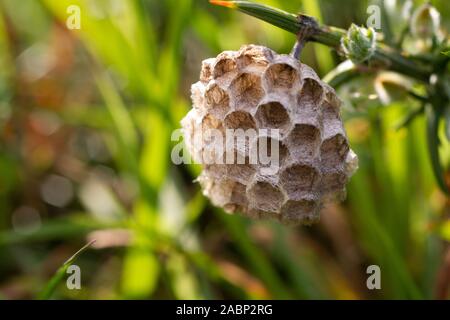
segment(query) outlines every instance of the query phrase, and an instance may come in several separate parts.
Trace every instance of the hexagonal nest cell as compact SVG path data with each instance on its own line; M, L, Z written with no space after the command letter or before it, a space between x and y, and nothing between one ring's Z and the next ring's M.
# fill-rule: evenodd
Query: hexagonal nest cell
M273 64L267 68L265 76L267 83L268 87L275 90L278 89L287 90L291 90L295 85L299 83L299 77L298 73L296 69L290 65L286 63L277 63Z
M204 83L208 83L212 78L212 71L213 73L212 67L213 69L212 65L215 63L216 59L212 58L208 59L207 59L202 62L202 66L200 74L200 81Z
M245 47L240 51L236 60L240 68L245 68L251 65L255 65L261 67L265 67L272 61L273 57L272 52L268 50L262 50L257 46L250 45Z
M263 134L257 137L257 138L253 143L250 152L253 152L253 158L251 159L256 159L259 168L266 168L271 166L275 166L276 171L283 166L289 161L290 153L288 147L281 141L268 135Z
M289 134L286 140L287 144L289 145L292 156L295 160L301 160L314 159L318 154L321 141L321 133L319 129L313 125L309 124L296 124Z
M236 52L227 51L203 62L199 81L192 86L192 99L194 108L182 122L188 152L213 149L215 143L213 139L200 140L206 146L197 146L198 140L192 138L194 132L214 128L225 134L230 130L237 134L253 128L255 133L252 141L246 137L243 146L232 146L232 163L218 164L203 164L204 169L198 179L205 195L216 205L231 213L240 213L252 218L276 219L286 224L309 224L318 220L321 205L332 196L344 193L349 177L357 168L357 156L350 150L342 122L339 116L340 101L333 88L322 82L313 69L286 55L280 55L263 46L247 45ZM273 159L271 144L277 143L280 161L274 170L267 170L271 165L261 162L258 154L255 159L249 152L255 147L257 153L263 144L261 139L266 139L266 156ZM274 134L275 130L279 130L279 135Z
M261 78L255 74L247 73L243 73L233 80L230 86L230 90L235 101L234 106L235 109L244 110L250 110L257 105L264 95L264 91L261 84Z
M292 198L299 197L300 194L307 194L316 192L320 182L320 174L318 170L312 166L308 164L303 164L299 163L297 164L293 164L282 170L280 177L281 185L291 199Z
M280 211L280 207L284 201L284 196L280 188L275 184L267 179L263 177L257 177L247 188L247 197L249 200L250 206L255 209L260 210L276 213Z
M323 172L322 181L323 192L326 194L334 194L338 193L344 189L347 182L347 176L344 170L342 169L334 169L336 170L326 171Z
M256 171L254 165L250 164L248 162L243 164L227 165L227 170L226 175L228 179L244 184L247 184L252 178L255 175Z
M217 84L213 83L205 90L205 100L208 108L213 115L219 118L223 118L230 108L230 99L228 93Z
M324 97L324 91L323 87L320 83L319 80L315 80L311 78L306 78L304 80L302 88L300 97L301 97L305 100L311 103L318 104L321 102Z
M237 68L236 62L234 58L234 53L232 52L223 52L218 56L214 65L213 75L215 79L219 78L233 71Z
M320 150L321 160L321 164L324 169L332 169L338 167L343 164L349 150L349 146L345 137L341 134L338 134L324 141L323 140Z
M285 134L291 126L291 123L288 111L281 103L276 101L272 101L259 105L256 112L255 117L258 122L260 128L279 129L281 134Z
M223 123L217 118L213 115L211 114L207 114L202 118L201 123L201 129L202 127L203 131L209 129L214 129L223 130Z
M226 128L235 129L241 129L245 130L250 129L256 129L256 125L254 120L251 114L245 111L233 111L226 115L224 122Z
M304 221L304 224L311 224L318 220L319 216L318 215L317 210L320 205L316 200L310 199L304 198L306 199L293 200L289 200L283 205L281 209L281 213L282 219L285 224L296 224L300 220Z

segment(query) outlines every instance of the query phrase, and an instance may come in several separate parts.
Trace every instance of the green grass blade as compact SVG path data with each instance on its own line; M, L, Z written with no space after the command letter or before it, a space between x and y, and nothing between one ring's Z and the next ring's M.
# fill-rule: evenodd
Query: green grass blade
M51 298L55 291L59 283L62 281L66 274L67 270L72 263L97 240L93 240L88 243L79 250L74 254L60 267L52 278L51 278L42 291L38 296L38 300L47 300Z
M449 195L449 191L447 186L445 182L443 170L440 162L439 155L439 144L438 135L439 121L441 117L440 113L431 106L427 106L426 110L427 120L427 137L430 159L435 177L438 185L445 194Z
M237 217L232 217L218 210L214 210L216 214L220 217L235 241L237 246L246 260L257 276L265 283L267 287L274 296L274 298L281 299L287 299L292 298L291 292L287 288L271 264L258 248L252 243L250 238L244 235L247 233L241 219Z

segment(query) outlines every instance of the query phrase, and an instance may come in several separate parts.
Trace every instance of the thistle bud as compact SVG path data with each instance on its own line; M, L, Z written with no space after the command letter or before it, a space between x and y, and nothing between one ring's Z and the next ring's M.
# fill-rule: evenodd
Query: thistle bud
M347 58L351 60L355 63L361 63L371 58L376 49L376 31L372 28L368 28L360 27L354 24L352 24L347 33L341 40L341 46Z

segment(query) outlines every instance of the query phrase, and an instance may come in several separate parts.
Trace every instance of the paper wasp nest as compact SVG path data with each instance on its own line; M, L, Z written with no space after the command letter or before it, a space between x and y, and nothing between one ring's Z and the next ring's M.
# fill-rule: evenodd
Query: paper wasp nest
M215 58L203 61L200 80L192 86L193 108L182 121L185 143L194 160L203 164L203 170L198 179L206 196L210 198L214 205L222 207L229 213L237 212L255 218L275 218L286 224L311 224L319 219L320 208L326 200L345 197L345 185L357 167L357 157L350 149L339 113L340 101L333 88L322 82L311 68L288 55L280 55L263 46L246 45L238 51L224 51ZM210 128L224 134L229 129L255 129L256 137L246 140L243 147L234 147L232 153L236 158L232 164L223 164L219 161L205 161L205 156L209 159L218 159L220 155L216 148L218 142L209 136L197 138L196 134L203 133ZM273 172L266 173L267 164L249 161L248 150L253 146L258 146L264 138L270 154L270 144L277 143L279 160ZM241 156L241 161L237 162L237 156ZM279 132L274 137L271 132Z

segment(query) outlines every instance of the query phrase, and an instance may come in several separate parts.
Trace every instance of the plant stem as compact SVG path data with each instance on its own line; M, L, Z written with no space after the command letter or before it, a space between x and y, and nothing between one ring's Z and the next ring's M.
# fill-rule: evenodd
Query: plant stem
M313 27L306 40L320 43L340 51L341 38L346 34L345 30L331 26L315 24L311 24L312 18L301 14L297 15L272 7L247 1L224 1L210 0L210 3L234 9L235 9L269 23L297 35L304 29ZM397 72L423 82L428 82L431 71L406 57L401 53L383 43L379 43L371 61L381 65L385 69Z
M311 35L315 33L316 28L318 27L317 22L314 18L308 16L302 15L302 21L304 21L304 28L300 29L297 35L297 40L291 54L294 58L298 60L300 56L300 54L307 40Z

